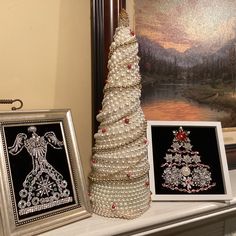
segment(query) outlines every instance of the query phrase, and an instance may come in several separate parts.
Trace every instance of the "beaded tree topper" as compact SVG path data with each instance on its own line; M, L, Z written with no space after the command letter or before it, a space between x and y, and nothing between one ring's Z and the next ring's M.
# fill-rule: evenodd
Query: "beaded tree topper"
M181 126L178 130L173 131L174 137L173 142L170 149L168 149L165 157L163 158L167 161L161 166L164 170L162 175L164 182L161 186L168 188L172 190L176 190L181 192L190 193L196 193L204 191L209 189L215 186L216 184L212 182L210 167L206 165L201 162L201 158L198 151L193 151L192 148L189 137L190 131L185 131Z
M89 177L90 181L90 197L94 213L104 216L131 219L139 216L149 208L150 200L150 194L148 174L149 166L147 156L146 123L140 104L141 88L140 84L141 78L139 71L138 43L134 34L129 27L128 15L125 10L121 10L119 25L116 30L110 50L108 65L109 72L107 82L104 88L104 97L102 103L102 109L96 118L100 123L97 133L94 135L95 141L94 153L91 160L92 170Z

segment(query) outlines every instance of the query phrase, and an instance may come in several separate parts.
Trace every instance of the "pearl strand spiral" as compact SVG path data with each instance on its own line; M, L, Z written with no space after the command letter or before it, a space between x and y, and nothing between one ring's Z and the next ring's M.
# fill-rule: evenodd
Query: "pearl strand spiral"
M127 23L128 17L126 12L122 11L121 16L120 24L115 33L114 40L111 44L108 65L108 78L104 90L104 97L102 103L102 109L96 117L100 124L97 132L94 136L95 140L95 144L91 161L91 166L92 170L89 176L90 184L90 190L89 194L94 213L107 217L112 217L130 219L136 218L145 212L149 208L150 202L150 193L148 173L149 167L147 156L146 121L140 105L141 89L141 78L139 70L138 44L135 35L131 32Z

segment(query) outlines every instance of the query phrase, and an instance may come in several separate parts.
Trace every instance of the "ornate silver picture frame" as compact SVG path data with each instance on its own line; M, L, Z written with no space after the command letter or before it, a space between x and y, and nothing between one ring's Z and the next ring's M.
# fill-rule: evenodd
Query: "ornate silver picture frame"
M230 200L232 197L231 187L228 168L223 139L222 130L220 122L174 121L148 121L147 135L149 141L148 154L150 166L150 186L152 193L152 200L162 200L166 201L171 200Z
M70 110L55 110L0 113L0 138L1 136L0 148L1 155L0 162L0 201L3 231L3 235L32 235L82 219L90 216L91 214L86 185L82 167Z

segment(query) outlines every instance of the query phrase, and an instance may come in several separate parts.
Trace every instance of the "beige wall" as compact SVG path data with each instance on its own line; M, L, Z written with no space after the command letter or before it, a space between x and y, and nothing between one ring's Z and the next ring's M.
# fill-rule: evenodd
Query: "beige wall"
M90 33L90 1L86 0L23 0L19 1L9 0L0 0L0 7L0 94L0 98L19 98L23 100L24 104L24 110L35 109L71 108L75 127L77 132L78 142L83 165L86 173L89 171L89 163L91 152L91 60ZM0 110L9 109L10 107L0 105Z
M135 16L134 15L135 11L134 13L135 9L134 11L134 0L127 0L126 3L126 9L129 16L130 28L135 31L134 18Z
M78 141L85 172L88 173L90 165L91 145L92 138L91 135L92 131L91 126L91 57L90 21L90 1L86 0L61 0L60 9L59 28L58 53L57 58L55 92L55 107L59 108L66 107L71 107L74 121L78 136Z

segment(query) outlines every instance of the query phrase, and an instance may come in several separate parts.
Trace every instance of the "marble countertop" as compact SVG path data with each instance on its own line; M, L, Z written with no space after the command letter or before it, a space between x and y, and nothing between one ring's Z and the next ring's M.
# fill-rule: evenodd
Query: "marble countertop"
M152 202L150 209L139 218L132 220L115 219L102 217L94 214L90 217L74 223L40 234L40 236L61 236L59 235L73 236L77 235L84 236L97 236L124 235L128 233L131 235L144 235L151 230L155 229L155 232L159 232L168 229L194 222L219 216L225 214L229 214L233 212L236 214L236 185L234 184L236 180L236 170L231 170L230 175L233 195L233 199L229 202L221 201L208 202L204 201L197 201L185 202L181 201L175 202Z

